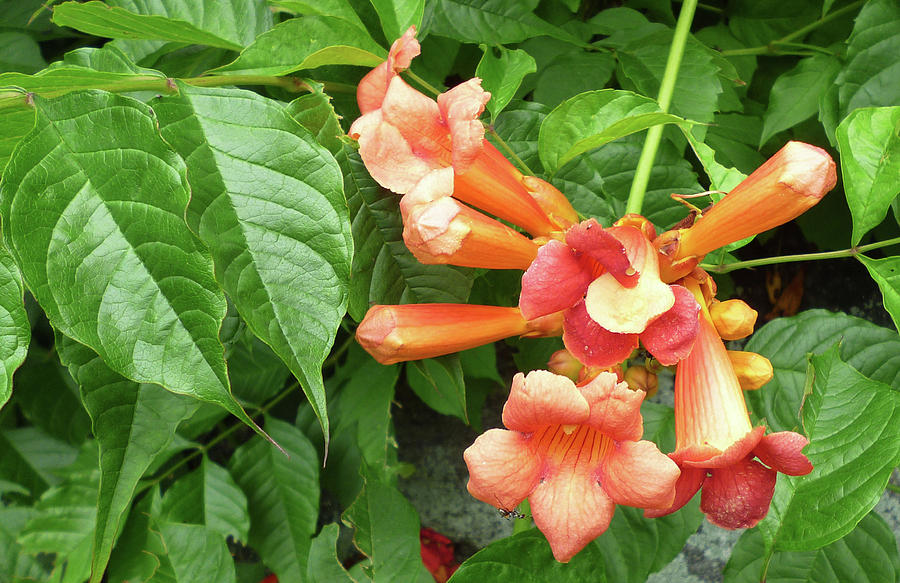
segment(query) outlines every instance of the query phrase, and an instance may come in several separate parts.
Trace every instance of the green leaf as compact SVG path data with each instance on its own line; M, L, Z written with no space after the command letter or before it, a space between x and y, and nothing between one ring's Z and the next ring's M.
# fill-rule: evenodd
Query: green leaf
M765 568L766 551L762 535L758 529L746 530L733 549L724 573L724 583L755 583L760 582L764 567L766 583L838 583L851 580L856 583L877 583L897 580L900 575L900 558L895 537L891 529L879 515L873 512L865 516L855 529L838 541L814 551L800 552L775 552Z
M421 27L425 6L425 0L370 0L378 15L384 33L389 43L398 38L411 26Z
M340 171L332 156L278 104L249 91L179 86L180 95L154 101L163 138L177 150L192 169L188 178L192 193L187 215L189 226L211 250L218 280L251 330L281 357L300 382L319 419L327 442L329 433L321 366L333 343L335 333L346 310L352 249L349 215L343 195Z
M718 97L722 90L719 72L722 63L700 42L690 38L686 44L671 103L670 112L693 121L706 123L711 122L718 107ZM620 77L620 82L629 81L641 95L652 96L658 95L673 35L672 29L665 29L633 40L617 52L624 80ZM703 126L696 126L693 131L699 139L703 139Z
M364 490L343 515L344 522L355 527L354 544L371 562L362 568L367 576L380 583L429 583L434 580L422 563L419 538L419 518L414 508L397 489L374 480L367 480Z
M141 15L155 15L185 21L204 31L212 33L219 37L242 47L249 45L260 34L271 28L273 24L273 17L264 0L231 0L227 1L213 0L106 0L107 4Z
M286 107L287 112L301 125L315 135L318 142L336 156L343 148L341 137L345 134L339 123L340 116L337 115L331 102L331 97L322 91L322 85L307 80L314 90L309 94L300 97L289 103Z
M690 131L683 131L690 145L701 164L710 181L710 189L719 191L728 192L747 177L747 175L734 168L727 167L716 161L714 150L704 143L697 140Z
M97 0L92 0L86 3L72 2L65 2L54 7L52 21L59 26L70 27L85 33L108 38L162 40L191 44L197 44L239 51L244 47L234 39L226 38L214 32L199 28L180 18L168 18L163 16L136 14L122 8L111 6ZM206 2L206 6L230 5L230 3L218 3Z
M641 404L641 413L643 417L643 434L642 439L654 442L661 451L675 451L674 411L673 407L646 400Z
M761 117L742 113L717 113L711 126L706 129L705 142L713 149L718 160L726 166L733 167L744 173L751 173L764 163L766 159L758 150L759 137L763 127L763 121Z
M310 550L306 581L313 583L355 583L343 566L336 553L336 545L341 528L335 523L331 523L324 526L318 535L313 539Z
M568 162L583 153L601 146L619 138L660 124L685 122L682 118L661 112L657 103L653 100L627 91L605 89L580 94L562 103L547 116L541 126L538 144L541 161L545 170L552 174Z
M862 255L856 256L865 266L872 277L878 285L883 297L885 309L889 312L896 328L900 331L900 256L895 256L882 259L872 259Z
M116 544L110 559L107 575L109 581L125 581L165 583L175 583L175 573L167 555L168 551L162 537L158 522L160 499L158 486L153 486L139 499L135 502Z
M266 418L265 428L284 449L284 454L256 436L235 451L229 463L229 472L247 496L251 520L248 542L260 555L265 563L284 581L301 581L307 569L307 558L319 511L319 458L308 438L294 426L273 418Z
M29 356L24 365L16 374L17 389L14 398L23 415L35 426L40 428L52 436L77 446L87 438L91 431L91 421L84 407L76 384L67 370L59 363L57 356L35 345L29 351Z
M26 73L33 73L45 67L46 63L42 56L38 43L29 35L19 32L0 32L0 71L4 72L11 71Z
M900 106L892 107L859 109L854 111L837 126L835 133L840 154L841 170L844 189L853 220L852 245L858 244L864 234L879 224L884 218L891 203L900 191L897 177L900 173Z
M759 142L760 147L778 132L788 129L811 117L818 112L820 95L832 85L841 67L841 61L830 55L818 54L800 60L795 67L780 75L775 81L770 92L769 102L764 118L764 126Z
M17 541L18 535L35 511L30 507L0 507L0 580L13 582L46 580L48 574L37 558L23 552Z
M498 114L506 107L515 94L525 76L536 71L537 67L535 61L529 54L522 50L509 50L502 47L494 47L486 45L480 45L484 53L476 68L475 76L481 78L483 88L492 94L486 108L491 112L492 123Z
M503 111L494 124L495 131L529 168L534 174L543 174L543 170L538 153L538 140L541 124L551 110L539 103L516 101L511 108Z
M463 42L482 43L489 39L492 43L501 44L517 43L529 38L540 36L550 36L575 45L584 46L583 42L566 31L547 22L534 14L534 10L538 4L538 0L436 0L431 25L431 33L456 39Z
M337 17L346 21L364 30L365 26L351 5L347 0L268 0L269 5L296 15L316 15Z
M533 101L555 107L564 101L581 93L603 87L611 78L616 66L616 58L609 52L587 52L579 50L566 52L555 57L547 65L540 67L534 86Z
M733 34L748 46L753 47L766 45L816 20L819 16L819 9L815 2L807 0L736 0L729 4L729 27Z
M420 399L437 412L447 415L453 415L468 423L466 404L465 382L461 365L458 355L447 356L409 362L406 367L407 380L410 386Z
M58 484L61 479L56 475L60 469L72 463L76 458L77 450L69 444L52 437L33 426L16 429L0 430L0 450L3 454L0 458L0 478L16 483L26 488L34 497L38 497L51 486Z
M814 374L812 391L803 404L802 423L810 442L803 452L814 466L812 473L802 477L779 476L770 511L759 526L768 547L780 550L813 550L834 542L850 532L879 500L894 468L900 461L900 395L887 385L867 378L842 361L835 346L823 355L814 355L809 358Z
M325 16L305 16L284 21L260 36L231 63L209 72L220 75L285 75L303 69L311 69L327 65L351 65L374 67L385 60L387 52L371 38L366 31L340 18Z
M31 131L34 126L35 116L34 110L30 108L8 108L0 110L0 174L5 168L13 150L20 140ZM11 92L0 91L0 103L6 99L23 100L24 96L15 91ZM4 97L8 94L12 97ZM4 75L0 75L1 80Z
M81 583L90 575L91 563L91 545L94 533L96 513L96 501L99 474L96 470L86 475L82 474L47 491L34 507L36 511L20 534L18 539L24 551L31 553L56 553L54 572L66 575L62 581Z
M406 247L402 239L402 223L399 211L399 197L381 187L371 178L358 154L347 149L336 157L344 173L344 188L350 209L355 250L351 271L349 313L354 320L361 321L369 307L374 304L426 303L431 302L465 303L472 286L472 270L446 265L426 265L419 263Z
M197 525L163 523L161 527L162 537L168 550L168 559L171 563L176 581L180 583L203 581L214 581L218 583L235 583L235 575L234 562L224 541L213 528Z
M159 384L170 390L218 404L252 427L256 427L230 393L222 346L217 335L227 307L213 275L211 257L183 222L189 196L184 163L161 138L151 109L136 100L101 92L71 93L52 101L36 98L37 126L17 147L0 183L0 208L4 224L3 234L29 288L57 330L96 351L110 368L133 381ZM82 130L88 116L91 131Z
M232 387L235 396L244 403L249 403L256 407L262 407L266 401L274 397L284 388L286 380L290 375L290 371L270 347L251 334L247 334L245 341L238 343L227 359Z
M13 374L25 359L30 341L31 327L24 306L24 290L19 270L9 252L4 245L0 244L0 331L0 370L0 410L10 397L12 390Z
M867 321L840 313L834 313L823 310L808 310L793 317L775 319L758 330L747 343L746 350L759 353L771 360L774 370L774 379L761 390L746 393L748 404L758 417L766 419L768 426L774 431L791 430L798 426L798 412L801 407L807 371L807 353L821 354L839 341L840 358L865 376L900 390L900 338L895 331L875 325Z
M229 536L239 541L248 541L249 519L246 497L226 470L221 466L211 461L204 455L200 466L189 474L179 477L176 481L166 492L162 500L161 517L167 522L204 525L209 530L222 536L223 540Z
M838 99L841 119L855 109L873 106L891 106L897 104L897 97L900 93L900 4L892 0L873 0L864 4L855 20L847 51L847 63L835 81L838 91Z
M93 421L93 431L100 448L100 483L96 509L98 526L94 538L93 566L94 580L98 582L104 571L126 512L134 496L139 480L154 460L171 442L176 428L197 406L196 402L184 396L172 394L157 385L135 383L112 371L91 349L58 334L56 345L60 357L80 386L82 400Z

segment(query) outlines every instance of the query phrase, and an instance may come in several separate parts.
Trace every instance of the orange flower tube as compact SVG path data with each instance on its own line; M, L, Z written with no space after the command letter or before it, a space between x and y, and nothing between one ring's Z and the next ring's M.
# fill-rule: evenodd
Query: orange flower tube
M549 317L528 321L523 318L518 308L462 304L408 304L404 305L378 305L371 307L356 331L357 342L380 363L387 364L435 357L473 348L512 336L551 336L561 334L561 317Z

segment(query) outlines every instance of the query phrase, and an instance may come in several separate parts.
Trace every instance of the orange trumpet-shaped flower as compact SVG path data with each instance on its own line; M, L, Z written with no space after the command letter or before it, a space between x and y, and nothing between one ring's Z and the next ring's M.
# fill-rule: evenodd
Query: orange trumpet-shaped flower
M420 49L414 37L415 30L412 26L392 47L387 61L371 72L359 83L358 100L363 115L351 125L349 135L359 141L361 156L373 178L386 188L404 195L431 171L443 168L453 168L452 196L521 227L535 236L545 236L569 226L578 216L564 196L550 192L555 188L542 181L528 180L484 138L485 128L478 119L490 97L489 93L482 90L479 79L471 79L438 96L436 101L413 89L398 76Z
M613 374L605 372L580 388L568 378L545 371L533 371L526 376L520 373L515 376L502 418L507 429L490 429L463 453L469 472L468 490L475 498L503 509L514 508L528 497L535 525L544 533L557 560L567 562L587 544L607 529L617 504L648 508L665 508L672 504L679 469L649 441L639 441L642 434L642 420L639 409L644 392L632 391Z
M644 514L653 517L667 514L680 508L702 487L701 509L712 523L724 528L746 528L754 526L766 515L774 490L777 472L793 475L803 475L812 471L812 466L800 450L809 442L804 436L794 432L783 432L764 435L765 426L752 427L738 378L722 341L714 327L702 299L702 293L695 282L689 279L685 283L701 304L700 329L693 349L688 357L679 362L675 380L676 450L669 455L682 469L675 504L665 511L649 511Z
M540 337L558 335L560 331L560 316L552 316L529 321L523 318L518 308L462 304L407 304L403 305L378 305L371 307L356 331L357 342L380 363L387 364L435 357L473 348L512 336Z
M565 309L565 318L563 339L567 349L585 365L604 368L620 363L638 346L638 339L664 365L674 364L689 353L697 330L697 315L699 307L691 294L680 285L668 285L660 280L657 254L644 229L630 224L603 229L593 218L572 227L565 233L565 243L553 239L538 250L537 257L523 276L519 306L525 318L535 318ZM628 217L629 223L636 221L636 217Z
M797 217L816 204L836 183L836 166L829 154L823 149L801 142L791 141L739 184L688 228L676 229L662 234L654 242L664 259L661 269L663 281L674 281L688 274L705 254L728 244L781 225Z

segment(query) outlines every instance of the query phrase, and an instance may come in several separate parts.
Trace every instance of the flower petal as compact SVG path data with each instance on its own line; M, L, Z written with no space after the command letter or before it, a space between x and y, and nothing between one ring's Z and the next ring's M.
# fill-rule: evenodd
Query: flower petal
M644 332L649 324L674 306L675 298L672 288L650 274L642 275L634 287L624 287L609 273L603 273L589 285L585 298L585 303L589 316L600 325L611 332L637 334Z
M416 30L412 25L403 35L392 44L387 60L376 67L365 76L358 85L357 92L357 100L360 112L364 114L380 108L389 85L392 79L401 72L409 68L412 59L420 54L420 45L415 38Z
M638 345L638 334L621 334L608 331L592 320L587 312L584 300L580 300L573 308L565 311L563 340L566 347L576 358L586 365L602 368L610 367L621 362L628 357Z
M414 155L428 162L433 168L451 166L451 138L447 127L441 117L437 102L409 86L401 77L395 77L391 82L382 104L381 110L384 121L396 127L408 143Z
M590 406L590 415L586 423L616 441L636 441L640 439L643 431L640 407L644 397L643 392L631 390L624 382L618 383L615 373L602 372L587 384L579 388Z
M540 482L529 497L530 507L535 524L547 538L554 556L559 562L567 562L590 542L607 530L615 510L615 505L606 494L598 482L596 473L580 471L581 467L570 467L569 471L560 472L550 476Z
M627 249L619 237L613 235L612 229L605 229L594 219L589 219L570 228L566 233L566 243L575 250L586 255L604 267L622 286L631 287L637 284L639 275L632 266ZM616 233L628 242L637 242L636 237L644 239L639 230L631 227L622 227L617 229Z
M526 433L530 433L552 424L582 424L590 415L590 407L587 401L571 379L546 371L539 370L529 372L527 376L517 372L513 380L509 398L504 406L502 417L504 425L509 429Z
M767 514L774 491L777 476L776 472L747 457L729 466L712 470L703 485L700 507L710 522L720 527L728 529L747 528L753 527Z
M675 512L680 509L691 500L700 488L704 481L707 475L707 470L688 467L681 467L681 473L675 485L675 495L673 503L666 509L646 509L643 515L647 518L658 518Z
M491 429L478 437L474 443L466 449L463 456L469 471L468 490L473 497L496 507L506 509L515 509L532 491L539 481L540 459L531 454L526 436L522 433L500 429Z
M759 426L754 428L742 437L734 442L723 451L709 444L695 445L680 448L669 455L680 465L711 469L727 467L750 455L761 439L765 430L765 426ZM711 412L710 415L715 416L716 412Z
M664 366L670 366L675 364L689 355L697 336L699 329L699 321L698 317L700 306L690 291L680 285L673 285L671 288L675 298L675 302L672 308L651 322L640 336L640 340L650 353Z
M492 95L481 88L481 79L473 78L438 96L437 101L442 118L448 126L452 141L452 162L455 172L464 173L481 151L485 131L484 126L478 119Z
M753 451L762 462L774 470L793 476L805 475L811 472L813 467L808 458L800 452L809 442L805 436L795 432L785 431L763 436Z
M592 278L589 268L583 261L578 259L572 249L560 241L551 240L538 250L537 256L522 277L522 289L519 301L519 306L525 319L532 319L571 307L582 298Z
M658 449L654 443L647 441L626 441L616 443L605 456L601 464L601 483L604 490L615 503L641 508L653 508L662 509L669 508L673 503L676 493L675 487L680 473L678 466Z

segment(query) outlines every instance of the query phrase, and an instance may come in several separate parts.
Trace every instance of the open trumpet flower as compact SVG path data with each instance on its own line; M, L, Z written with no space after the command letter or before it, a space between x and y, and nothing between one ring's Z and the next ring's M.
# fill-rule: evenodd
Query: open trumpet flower
M568 378L545 371L532 371L527 376L520 373L515 376L502 418L507 429L491 429L480 436L464 453L470 476L467 489L475 498L503 509L514 508L528 497L534 522L547 538L554 556L559 561L566 562L608 528L617 504L646 508L666 508L673 503L679 470L652 442L641 441L642 421L639 409L644 394L617 382L615 374L604 372L580 388Z
M813 469L811 463L800 451L809 441L800 434L788 431L765 435L765 427L751 424L739 381L728 353L710 318L697 283L689 278L685 283L702 305L699 331L694 347L689 356L679 362L675 379L676 450L669 456L682 468L675 503L665 511L646 511L646 515L652 517L665 515L680 508L702 487L701 508L710 522L724 528L746 528L754 526L767 514L774 490L777 472L793 475L805 475Z
M657 254L644 229L627 224L604 229L593 218L572 227L565 233L565 243L553 239L538 250L537 257L523 276L519 306L525 318L535 318L564 310L564 342L568 350L586 366L607 367L623 362L641 342L664 365L673 365L689 353L697 332L698 305L691 293L679 285L669 285L660 280Z
M436 101L411 88L399 75L421 51L415 36L415 28L411 27L392 47L387 61L372 71L360 82L357 96L362 116L351 125L349 135L359 141L361 156L372 177L384 187L400 194L407 194L432 171L452 167L451 193L454 198L521 227L534 236L546 236L567 227L577 220L577 215L567 200L550 185L533 177L525 177L493 146L484 138L485 128L478 119L491 95L481 88L481 79L471 79L438 96Z

